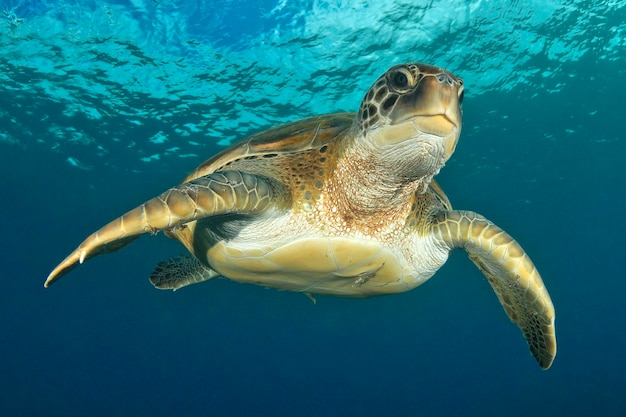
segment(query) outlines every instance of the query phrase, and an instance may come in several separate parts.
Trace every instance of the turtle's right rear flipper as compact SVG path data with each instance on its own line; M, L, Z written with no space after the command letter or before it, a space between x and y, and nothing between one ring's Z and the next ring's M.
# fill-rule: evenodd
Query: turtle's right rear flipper
M263 211L272 204L272 188L267 180L253 175L236 171L224 171L210 174L172 188L139 206L106 225L91 235L49 274L44 286L47 287L78 264L98 255L117 251L145 233L156 233L162 230L172 230L189 222L213 216L234 213L256 214Z
M176 290L182 287L206 281L220 275L217 272L203 265L194 257L190 255L185 255L166 260L158 264L153 271L150 277L151 282L157 289L167 289Z

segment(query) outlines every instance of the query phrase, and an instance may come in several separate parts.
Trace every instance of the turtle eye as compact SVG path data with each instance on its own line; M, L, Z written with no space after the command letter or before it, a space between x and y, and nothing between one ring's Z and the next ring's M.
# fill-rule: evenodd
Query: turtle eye
M409 91L414 85L414 79L413 74L406 68L402 67L394 70L389 74L389 78L390 86L395 90L400 93L404 93Z

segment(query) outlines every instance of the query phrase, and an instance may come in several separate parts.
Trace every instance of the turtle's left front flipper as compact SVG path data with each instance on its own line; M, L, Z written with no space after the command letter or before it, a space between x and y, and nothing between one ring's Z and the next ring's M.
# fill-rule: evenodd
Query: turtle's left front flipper
M510 319L519 326L529 345L532 354L543 369L549 369L556 354L556 342L554 322L555 312L551 299L537 270L520 245L508 234L485 218L473 212L454 210L440 213L433 227L434 234L450 248L463 248L469 253L469 257L484 274L493 288Z
M127 245L145 233L155 233L162 230L171 230L192 221L218 215L239 213L256 214L266 210L273 202L273 189L270 183L263 178L237 171L223 171L204 176L172 188L139 206L106 225L91 235L50 273L44 285L48 286L80 263L95 256L116 251Z

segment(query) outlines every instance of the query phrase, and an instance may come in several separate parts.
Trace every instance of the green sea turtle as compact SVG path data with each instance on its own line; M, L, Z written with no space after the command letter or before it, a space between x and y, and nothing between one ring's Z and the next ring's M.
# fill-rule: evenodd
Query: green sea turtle
M461 79L440 68L419 63L394 66L374 82L357 112L326 115L294 122L256 134L208 159L180 183L125 214L93 233L50 273L44 286L48 286L74 267L92 257L120 249L143 234L161 231L182 243L191 254L160 263L149 278L157 288L174 289L220 276L236 281L305 293L360 297L404 292L427 281L446 261L452 248L463 248L488 279L510 319L519 326L541 368L550 368L556 352L553 304L539 274L529 257L514 239L483 216L470 211L452 210L449 200L433 178L453 153L460 133L464 87Z

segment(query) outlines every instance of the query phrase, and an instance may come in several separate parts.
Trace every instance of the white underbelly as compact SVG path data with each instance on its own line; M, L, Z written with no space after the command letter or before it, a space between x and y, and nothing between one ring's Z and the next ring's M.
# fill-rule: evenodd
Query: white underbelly
M361 236L357 233L345 236L337 236L331 232L317 230L313 227L293 227L293 223L302 225L287 216L248 227L231 240L217 242L207 251L207 260L211 267L225 277L238 282L251 283L286 290L317 294L362 297L403 292L416 287L429 279L447 259L447 251L429 251L427 247L433 243L409 234L402 241L393 241L393 246L374 236Z

